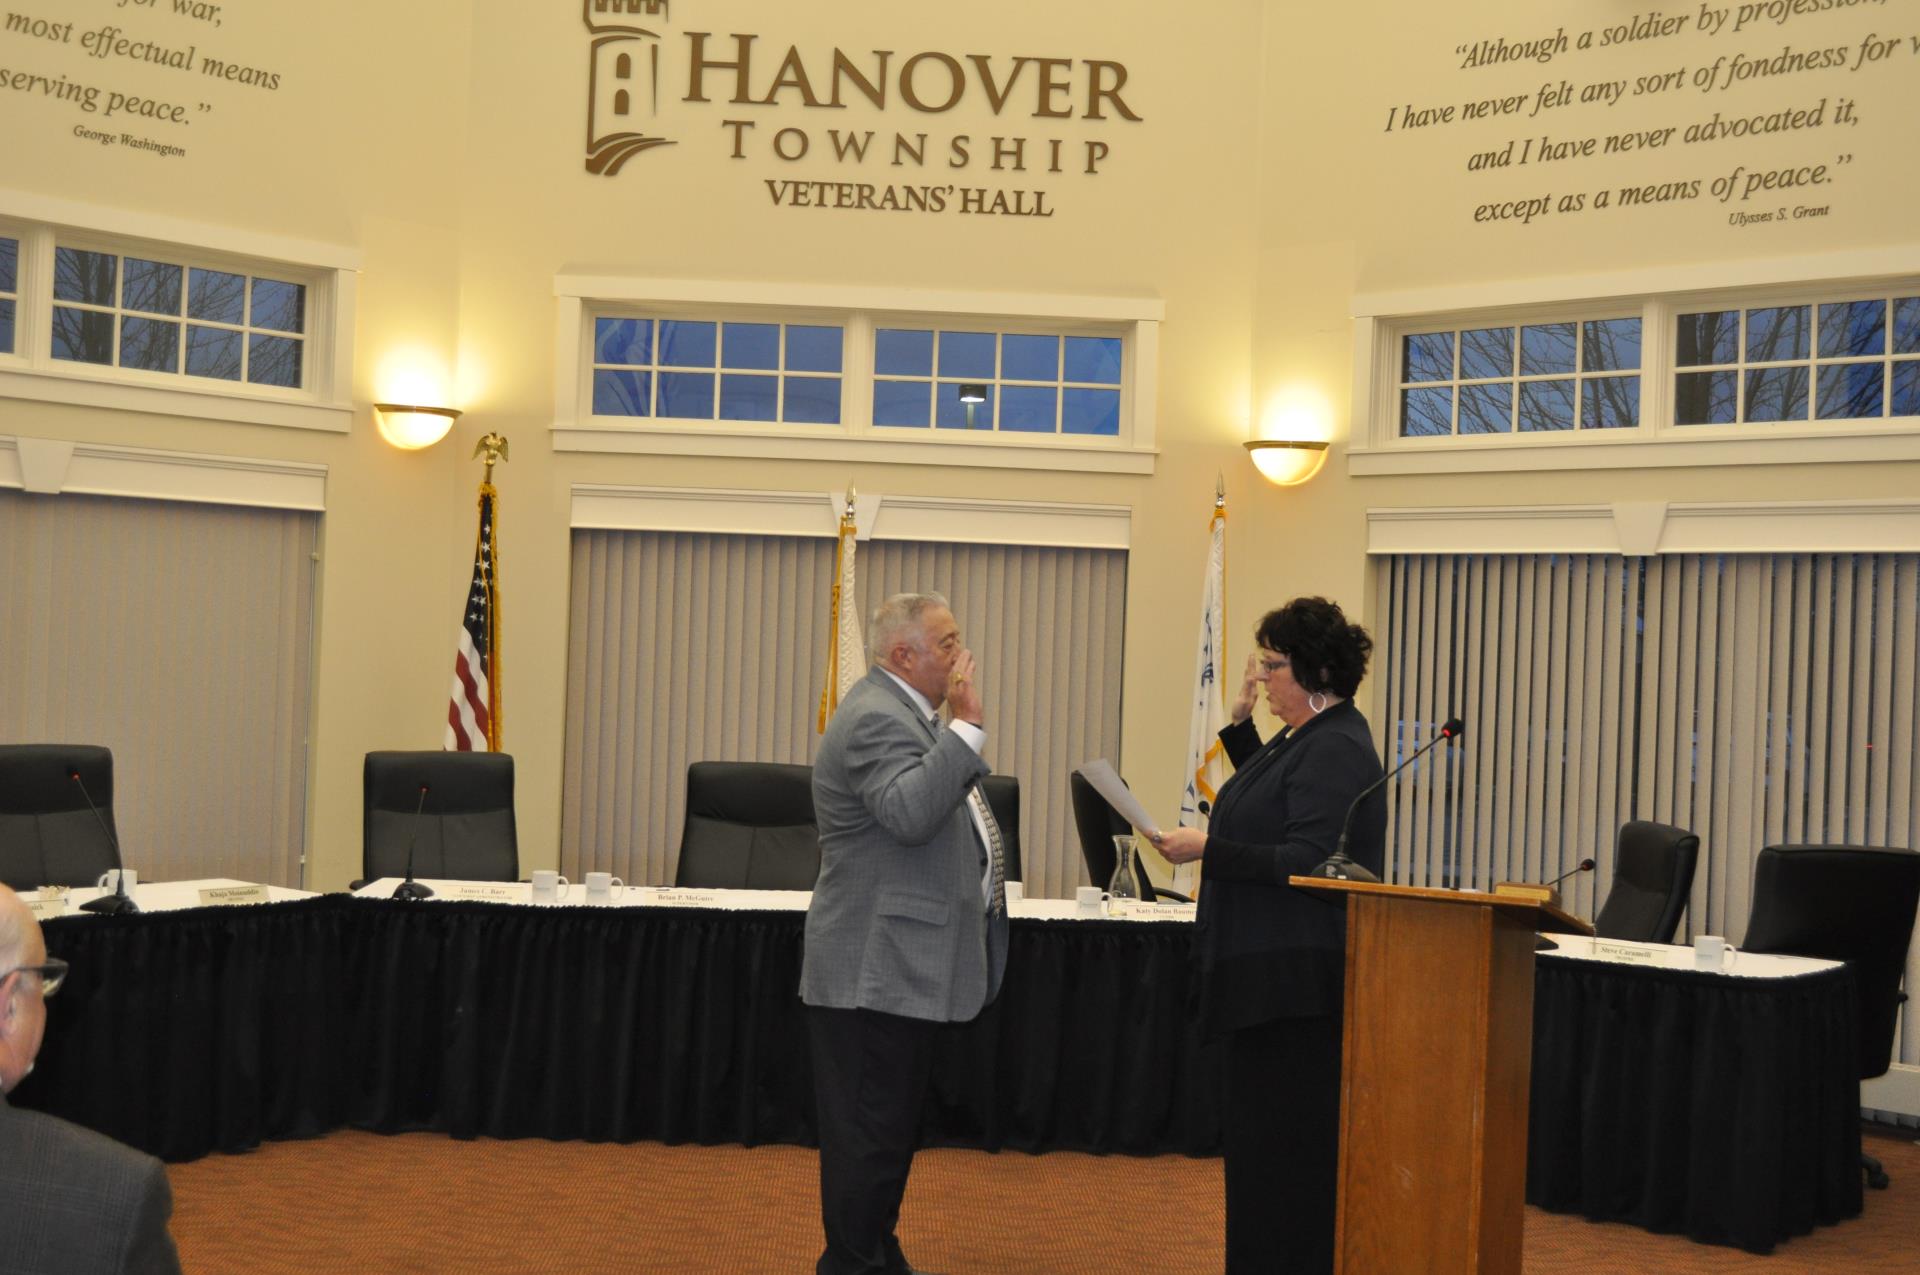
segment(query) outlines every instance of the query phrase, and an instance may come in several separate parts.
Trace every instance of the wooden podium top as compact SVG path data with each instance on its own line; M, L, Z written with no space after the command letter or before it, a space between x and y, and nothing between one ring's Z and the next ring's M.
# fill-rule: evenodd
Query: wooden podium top
M1592 925L1543 900L1476 891L1452 890L1292 875L1288 882L1297 888L1380 896L1445 904L1489 907L1504 910L1511 915L1532 914L1525 918L1538 931L1592 935Z

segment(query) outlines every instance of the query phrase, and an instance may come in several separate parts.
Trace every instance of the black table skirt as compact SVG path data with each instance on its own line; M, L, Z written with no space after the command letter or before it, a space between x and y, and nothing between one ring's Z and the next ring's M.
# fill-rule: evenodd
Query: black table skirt
M48 922L48 948L74 967L51 1011L38 1071L12 1096L175 1162L345 1127L510 1138L813 1145L816 1132L798 982L803 920L801 913L399 903L331 896L293 903ZM1546 958L1538 960L1527 1201L1543 1207L1754 1250L1860 1212L1858 1085L1852 1076L1853 990L1846 972L1753 982ZM1037 1151L1219 1154L1223 1053L1194 1034L1187 1018L1189 925L1016 921L1004 993L977 1021L945 1029L922 1130L926 1144Z
M803 914L675 909L523 908L452 902L419 905L331 896L288 904L51 921L45 927L50 951L74 966L51 1010L38 1070L16 1097L174 1161L347 1127L386 1132L435 1129L455 1136L717 1143L815 1143L812 1088L798 988ZM944 1031L922 1137L929 1144L1024 1150L1213 1154L1220 1141L1217 1095L1224 1058L1184 1026L1190 927L1102 922L1017 922L1013 925L1007 987L980 1019Z
M1860 1214L1862 1205L1854 982L1847 968L1790 979L1754 980L1544 957L1537 960L1527 1200L1543 1208L1765 1253L1778 1241Z

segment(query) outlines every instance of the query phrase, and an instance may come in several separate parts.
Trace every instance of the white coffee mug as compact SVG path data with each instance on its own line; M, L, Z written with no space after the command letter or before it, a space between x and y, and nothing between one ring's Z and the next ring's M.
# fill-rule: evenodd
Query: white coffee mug
M1004 881L1005 898L1008 903L1021 902L1024 898L1024 886L1021 881Z
M1737 948L1722 936L1702 935L1694 939L1695 965L1700 968L1719 969L1731 964L1737 953Z
M1099 916L1105 913L1105 896L1100 887L1091 885L1077 887L1075 899L1077 911L1082 916Z
M621 879L606 872L587 872L585 876L585 886L588 899L596 901L605 901L615 897L617 891L623 893L625 886Z
M532 896L540 902L554 901L565 897L571 885L569 880L554 870L536 870L531 875Z
M117 893L120 889L120 880L124 875L126 891L130 892L138 885L138 869L109 869L98 878L96 885L101 889Z

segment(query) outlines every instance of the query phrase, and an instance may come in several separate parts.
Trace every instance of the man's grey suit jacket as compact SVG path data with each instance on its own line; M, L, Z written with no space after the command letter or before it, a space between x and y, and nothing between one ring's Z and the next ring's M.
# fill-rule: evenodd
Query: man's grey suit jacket
M173 1201L162 1163L99 1134L43 1113L13 1108L0 1097L0 1275L84 1275L126 1272L177 1275L181 1268L167 1225Z
M805 1004L833 1008L862 1008L920 1019L963 1022L972 1018L997 994L1005 965L1007 924L1004 912L989 916L982 883L987 860L966 797L990 769L959 735L925 718L902 687L877 666L850 690L829 724L814 764L813 793L821 847L821 866L806 921L801 993Z

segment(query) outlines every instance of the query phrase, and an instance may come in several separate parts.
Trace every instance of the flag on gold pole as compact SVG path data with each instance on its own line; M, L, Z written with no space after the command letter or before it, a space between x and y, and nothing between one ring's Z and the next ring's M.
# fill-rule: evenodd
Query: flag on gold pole
M822 733L839 702L864 675L866 663L855 589L855 569L857 534L855 491L849 486L839 526L830 612L829 657L817 724L817 732Z
M1222 686L1226 663L1224 620L1225 501L1223 480L1219 480L1209 530L1209 549L1203 584L1193 703L1190 721L1187 777L1180 805L1179 826L1206 829L1216 795L1226 778L1226 757L1218 732L1227 724ZM1197 862L1174 869L1174 889L1191 895L1202 865Z
M485 470L479 489L479 516L473 572L456 641L456 656L443 747L450 751L500 751L502 734L499 621L497 492L490 480L494 464L506 456L507 439L491 432L479 442L474 455L485 454Z

